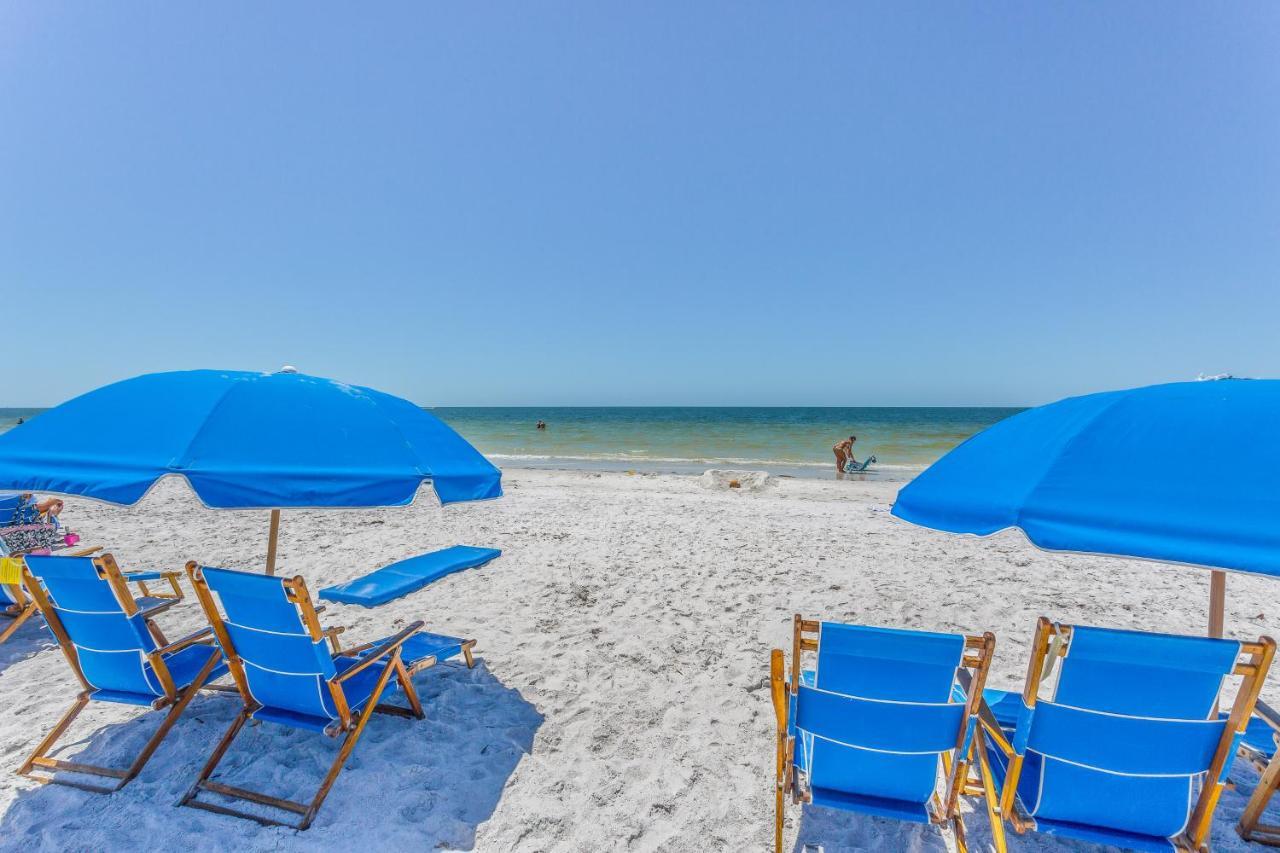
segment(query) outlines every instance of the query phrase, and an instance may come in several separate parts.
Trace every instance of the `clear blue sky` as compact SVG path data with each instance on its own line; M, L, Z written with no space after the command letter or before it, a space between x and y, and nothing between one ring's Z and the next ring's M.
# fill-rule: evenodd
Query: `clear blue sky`
M0 405L43 405L135 373L187 367L273 369L284 363L435 404L1027 404L1085 391L1191 377L1202 371L1280 375L1280 3L1233 3L386 3L65 3L0 2L0 305L8 341Z

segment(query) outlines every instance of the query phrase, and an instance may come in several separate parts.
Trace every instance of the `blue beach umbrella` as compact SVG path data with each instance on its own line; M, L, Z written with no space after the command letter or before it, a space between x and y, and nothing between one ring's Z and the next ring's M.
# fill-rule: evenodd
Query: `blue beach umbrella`
M1226 569L1280 577L1280 380L1225 380L1167 384L1070 398L1015 415L968 439L900 490L892 515L923 526L954 533L985 535L1016 527L1041 549L1148 559L1211 568L1210 635L1221 636Z
M75 398L0 436L0 488L83 496L123 505L136 504L162 476L182 476L206 507L224 509L268 508L272 510L267 567L273 573L280 508L296 507L384 507L410 504L423 482L429 482L442 504L500 497L501 472L450 427L413 403L372 389L302 374L288 368L276 373L200 370L149 374L111 384Z

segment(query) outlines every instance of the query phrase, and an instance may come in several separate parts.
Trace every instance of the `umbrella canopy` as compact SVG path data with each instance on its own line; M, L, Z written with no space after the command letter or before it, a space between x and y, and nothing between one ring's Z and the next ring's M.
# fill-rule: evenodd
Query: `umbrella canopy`
M500 497L501 473L465 440L436 417L408 401L367 388L288 371L274 373L198 370L150 374L108 385L71 400L0 436L0 488L80 495L119 504L135 504L162 476L183 476L201 501L213 508L366 507L409 505L423 481L429 481L442 504Z
M936 462L899 492L893 515L941 531L986 535L1008 528L1020 528L1034 544L1047 549L1139 557L1280 576L1280 380L1223 380L1169 384L1071 398L1012 416L973 437Z
M900 491L892 514L915 524L951 532L983 535L1018 527L1036 545L1046 549L1142 558L1280 576L1280 380L1219 380L1169 384L1076 397L1023 412L992 426L948 453ZM1221 628L1221 576L1216 574L1211 631Z

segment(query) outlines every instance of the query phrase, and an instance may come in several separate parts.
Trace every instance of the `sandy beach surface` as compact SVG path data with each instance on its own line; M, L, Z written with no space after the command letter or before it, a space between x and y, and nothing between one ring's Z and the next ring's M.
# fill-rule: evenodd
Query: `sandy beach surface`
M788 644L791 615L944 631L995 632L999 639L991 686L1020 689L1032 627L1040 614L1068 622L1201 633L1205 626L1208 573L1133 561L1044 554L1013 533L980 541L913 528L888 514L899 483L775 479L757 492L711 488L694 476L516 470L507 472L503 500L441 509L429 497L406 509L285 512L280 571L305 576L313 591L415 553L457 543L501 547L505 555L485 568L459 573L376 610L330 604L325 623L348 625L348 642L381 637L420 617L432 631L477 638L478 667L440 666L416 678L429 717L424 723L376 715L310 831L298 833L174 806L235 714L238 700L212 694L196 699L137 781L107 797L0 774L0 848L30 850L175 850L434 849L491 851L758 851L771 847L773 718L767 687L768 651ZM70 500L64 519L90 543L107 545L125 568L180 568L188 559L240 569L263 565L267 514L204 510L181 482L165 482L134 509ZM70 669L37 618L0 649L0 762L11 772L53 725L77 692ZM296 798L309 796L337 749L328 737L263 724L243 735L220 770L223 781ZM954 850L948 832L854 815L791 807L787 819L787 850ZM124 763L156 726L161 715L99 703L73 728L66 753L101 763ZM1234 574L1228 584L1227 629L1235 637L1280 636L1277 582ZM1258 777L1238 760L1213 832L1214 850L1253 850L1236 836L1233 825ZM161 623L174 638L201 624L191 595ZM967 805L972 849L985 849L991 835L977 802ZM1012 836L1013 850L1084 850L1085 845ZM1274 675L1263 697L1280 700Z

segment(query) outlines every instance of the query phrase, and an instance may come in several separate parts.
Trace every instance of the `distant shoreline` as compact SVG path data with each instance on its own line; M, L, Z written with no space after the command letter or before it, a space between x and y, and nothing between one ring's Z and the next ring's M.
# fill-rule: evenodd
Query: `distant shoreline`
M625 473L630 471L647 474L699 475L708 470L765 471L774 476L811 480L835 480L834 463L827 465L779 462L770 460L662 459L597 459L566 457L527 457L499 454L488 454L488 458L504 470L592 471ZM907 482L927 466L906 466L873 464L866 471L845 475L845 480L853 482L862 481Z

